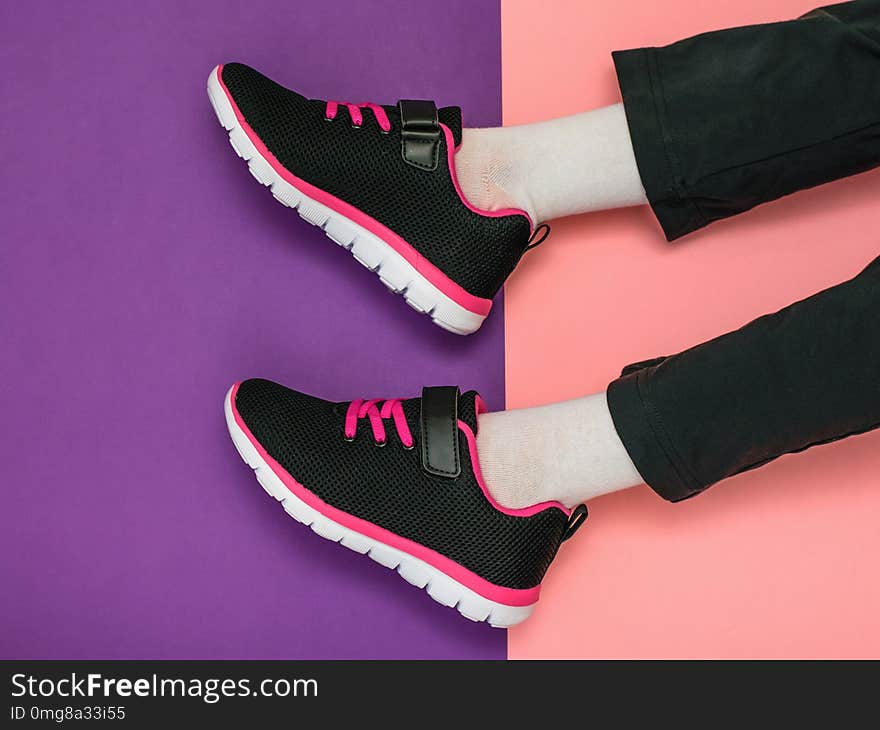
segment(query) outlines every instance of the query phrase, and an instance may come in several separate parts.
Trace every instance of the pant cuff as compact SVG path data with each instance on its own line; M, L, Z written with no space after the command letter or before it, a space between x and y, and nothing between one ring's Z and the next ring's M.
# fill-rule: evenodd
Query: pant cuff
M709 223L690 197L680 170L680 164L666 124L666 108L659 68L653 47L612 52L638 170L650 205L667 239L672 241Z
M666 433L659 415L653 409L645 394L647 368L632 371L628 369L624 375L611 383L607 390L607 401L615 428L636 468L647 484L664 499L674 502L684 500L701 492L705 487L685 471L686 467L675 455L673 446Z

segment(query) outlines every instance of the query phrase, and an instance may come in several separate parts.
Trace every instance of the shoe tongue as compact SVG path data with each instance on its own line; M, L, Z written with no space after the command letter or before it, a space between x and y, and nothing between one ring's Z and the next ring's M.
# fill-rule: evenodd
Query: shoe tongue
M477 401L480 397L476 390L470 390L460 395L458 402L458 416L460 420L467 424L476 435L478 427L477 408Z
M463 122L461 108L457 106L440 107L437 112L438 121L450 129L454 142L456 149L461 143ZM396 105L383 107L388 115L393 119L399 120L399 110Z
M461 142L463 121L462 123L462 115L460 107L454 106L438 108L438 119L440 123L446 125L451 131L454 141L455 147L459 146Z
M476 434L478 426L477 407L478 398L482 402L477 391L471 390L459 395L458 402L458 418L468 425ZM404 409L410 424L418 429L420 414L420 398L411 398L404 401Z

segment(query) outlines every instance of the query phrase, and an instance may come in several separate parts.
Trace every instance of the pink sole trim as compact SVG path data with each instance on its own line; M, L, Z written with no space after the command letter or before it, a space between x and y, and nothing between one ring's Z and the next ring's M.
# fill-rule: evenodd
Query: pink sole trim
M236 423L266 463L291 493L324 516L345 527L423 561L486 599L503 605L516 607L529 606L539 601L540 585L529 589L515 589L498 586L482 578L465 567L435 551L374 524L329 505L297 481L263 448L250 431L237 410L236 398L240 383L235 383L230 396L232 412Z
M237 120L260 154L284 180L295 187L302 193L360 225L390 246L408 262L422 276L445 295L465 309L484 318L492 308L492 300L474 296L453 281L401 237L379 222L353 206L295 176L280 163L246 121L222 78L223 65L219 65L215 73L219 83L231 105ZM460 190L456 179L455 184L461 198ZM446 130L448 142L450 132ZM491 216L496 214L484 213Z

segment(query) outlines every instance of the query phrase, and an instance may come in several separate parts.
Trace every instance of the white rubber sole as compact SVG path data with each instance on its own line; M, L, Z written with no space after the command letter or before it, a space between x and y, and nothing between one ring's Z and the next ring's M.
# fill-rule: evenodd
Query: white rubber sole
M304 220L321 228L330 239L347 250L365 267L375 273L391 292L402 295L413 309L429 316L439 326L448 331L462 335L471 334L480 328L486 318L463 307L441 291L421 274L400 254L390 245L357 223L309 197L281 177L257 149L239 123L234 110L217 76L219 67L215 67L208 79L207 91L218 120L227 131L231 145L238 156L247 162L251 174L259 183L270 188L274 197L285 206L296 210Z
M528 618L536 604L528 606L510 606L492 601L482 596L420 559L339 524L321 513L300 499L288 489L280 478L261 456L237 422L233 413L231 388L226 396L224 409L228 430L239 455L254 471L258 482L267 493L281 503L288 515L308 526L317 534L361 554L365 554L381 565L394 570L409 583L424 590L438 603L457 609L460 614L474 622L487 622L494 627L505 628L518 624Z

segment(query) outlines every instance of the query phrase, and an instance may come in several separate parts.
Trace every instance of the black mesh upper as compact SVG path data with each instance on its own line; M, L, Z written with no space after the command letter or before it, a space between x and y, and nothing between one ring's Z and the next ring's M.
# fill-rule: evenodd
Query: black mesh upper
M334 121L325 120L326 102L306 98L279 85L245 65L234 63L223 65L222 78L245 119L277 159L296 176L353 205L394 231L460 286L477 297L492 298L515 267L528 242L530 227L525 215L490 217L473 212L460 199L450 175L445 138L441 143L437 171L428 171L406 164L401 156L400 114L396 106L383 106L392 125L389 134L382 133L372 111L363 108L363 127L353 128L347 109L341 105ZM457 144L461 134L461 116L458 107L445 107L437 111L440 121L450 127Z
M445 555L494 584L511 588L530 588L539 585L557 550L567 525L567 516L555 507L528 517L511 516L498 511L486 500L472 470L466 436L459 431L462 471L457 480L433 476L421 469L419 423L420 398L403 401L404 411L416 445L411 451L403 448L391 419L384 421L388 442L383 448L376 445L368 419L359 420L356 438L350 442L344 439L344 421L348 403L336 404L306 395L266 380L255 379L243 382L237 391L236 406L244 422L267 452L297 481L332 506L373 523ZM475 392L471 391L460 396L459 417L476 431Z

